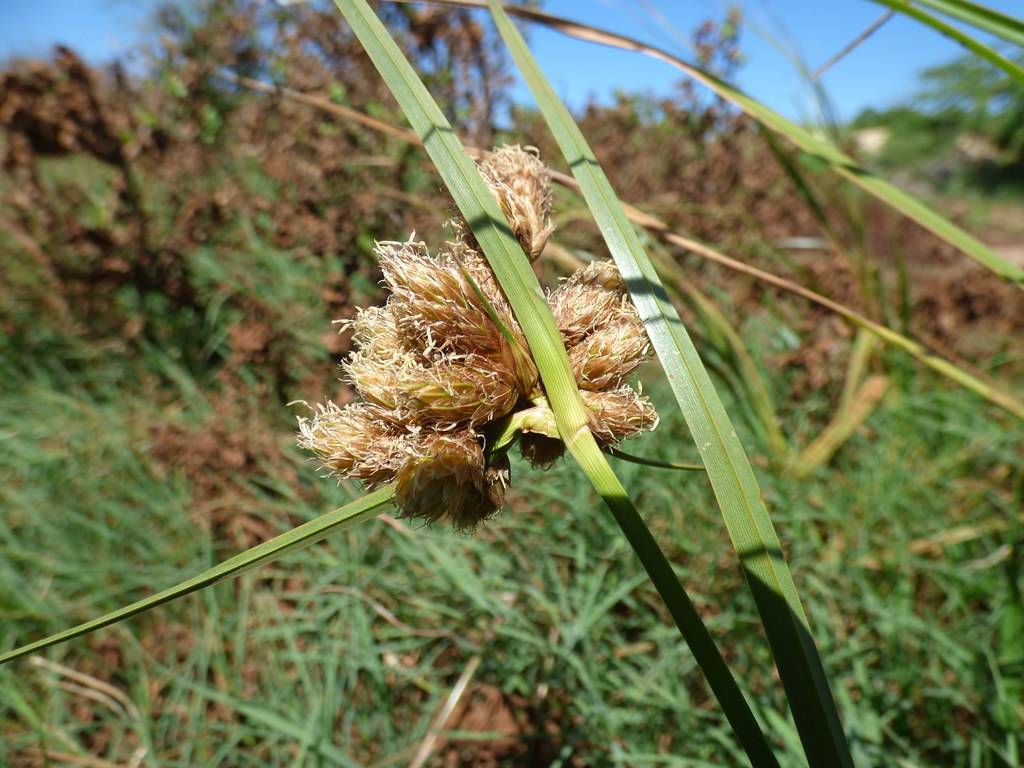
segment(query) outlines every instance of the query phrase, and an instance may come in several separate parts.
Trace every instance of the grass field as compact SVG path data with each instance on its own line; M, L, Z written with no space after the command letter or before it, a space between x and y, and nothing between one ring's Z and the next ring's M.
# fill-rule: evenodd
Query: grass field
M450 764L711 765L742 762L737 747L631 552L576 470L564 462L543 477L521 461L513 467L515 491L506 512L471 536L377 520L272 566L45 654L50 661L0 669L3 752L12 764L37 764L40 753L95 754L112 764L195 765L403 765L413 757L461 673L475 671L438 747ZM860 765L994 765L1018 761L1012 725L1020 698L1020 599L1016 568L1020 500L1000 490L1019 466L1021 431L966 394L940 389L907 369L903 384L840 452L833 467L798 483L763 467L759 477L790 554ZM83 361L53 360L29 368L5 357L0 422L0 492L4 513L0 565L4 646L12 645L112 609L353 496L358 489L320 481L291 443L290 408L267 411L202 390L159 349L144 364L98 351ZM652 526L772 732L795 744L757 627L757 620L703 477L619 463ZM648 457L679 460L686 429L673 417L630 448ZM813 417L814 402L794 404L793 423Z

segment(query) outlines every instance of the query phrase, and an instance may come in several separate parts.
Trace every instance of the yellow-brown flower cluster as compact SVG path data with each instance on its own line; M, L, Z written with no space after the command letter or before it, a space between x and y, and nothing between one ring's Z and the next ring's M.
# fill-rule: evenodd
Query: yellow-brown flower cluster
M524 456L540 466L552 462L562 451L527 342L498 284L464 223L460 225L458 240L434 255L420 242L380 242L376 248L389 296L385 306L360 310L351 325L356 350L342 368L362 400L341 408L331 403L319 406L311 419L300 419L300 445L312 451L330 474L363 480L369 487L396 482L396 502L404 515L431 521L446 519L459 529L470 528L501 508L510 476L505 451L488 451L488 435L511 414L529 411L530 419L522 419L519 440ZM657 416L650 401L624 382L650 351L647 337L616 268L608 262L594 262L579 270L547 296L562 335L584 400L591 413L591 428L600 444L607 446L657 425ZM534 153L518 147L503 147L478 164L527 256L538 258L553 229L550 218L551 197L547 170Z

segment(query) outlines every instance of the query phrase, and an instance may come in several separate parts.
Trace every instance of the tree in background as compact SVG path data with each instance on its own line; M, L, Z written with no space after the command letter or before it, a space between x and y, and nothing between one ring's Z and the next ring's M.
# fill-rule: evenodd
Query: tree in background
M945 64L924 70L920 76L920 87L909 103L884 110L866 109L851 123L854 129L886 128L889 136L876 159L887 168L912 170L943 187L956 183L982 187L993 192L1020 187L1020 173L1024 166L1024 92L1006 72L977 57L963 56Z

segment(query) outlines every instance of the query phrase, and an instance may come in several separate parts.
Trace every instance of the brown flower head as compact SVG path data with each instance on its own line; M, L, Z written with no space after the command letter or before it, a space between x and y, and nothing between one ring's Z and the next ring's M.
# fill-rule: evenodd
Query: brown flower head
M630 322L634 323L642 335L643 326L629 297L624 283L615 265L608 261L593 261L582 267L570 276L554 291L549 292L548 300L557 324L568 345L572 346L588 335L606 326Z
M606 324L587 335L569 350L570 359L576 380L580 387L593 391L598 391L619 387L625 379L648 355L650 346L642 324L630 321Z
M415 360L412 355L390 358L376 355L372 344L368 349L356 351L342 367L362 398L383 408L387 418L401 424L449 429L461 426L477 426L500 417L512 410L520 397L514 373L511 369L495 365L492 359L476 355L460 357L452 355L440 356L428 365Z
M517 436L524 458L541 467L554 462L564 450L524 335L486 260L480 255L467 225L458 226L459 239L434 255L421 242L381 242L375 246L389 296L384 306L360 310L349 324L355 350L342 368L363 401L342 408L330 403L319 407L311 418L299 418L299 445L311 451L330 474L364 481L370 488L394 481L397 504L403 515L432 522L444 519L459 529L469 529L501 509L509 479L507 449ZM594 262L577 271L547 296L565 343L596 440L605 448L657 425L657 416L650 401L624 382L650 351L647 336L616 268L610 262ZM541 253L551 232L548 173L533 151L504 146L478 165L524 249L533 260ZM507 440L493 437L504 428Z
M448 250L435 256L430 254L423 243L407 242L403 243L379 243L376 249L386 284L391 293L387 306L395 325L395 336L403 341L407 348L428 358L477 357L489 358L489 364L512 373L523 396L529 396L537 382L537 369L529 355L526 340L490 268L478 253L462 243L453 243ZM354 341L359 342L358 331Z
M494 194L515 235L530 261L537 261L555 228L551 222L551 187L550 174L533 146L523 147L514 144L504 146L479 162L480 173Z
M548 295L553 314L565 342L574 374L585 404L592 413L591 429L599 443L607 447L641 432L654 429L657 424L657 415L650 400L624 384L625 380L650 353L650 346L646 331L627 292L625 283L615 265L607 261L593 261L580 268Z
M604 446L613 446L623 440L643 432L655 429L659 421L657 413L649 399L627 385L614 390L597 392L581 391L583 402L592 413L591 428L598 443Z
M324 468L332 474L362 480L371 488L390 481L405 461L408 435L392 423L381 409L369 403L356 403L341 407L329 402L317 407L312 418L299 417L299 446L314 453Z
M530 260L535 261L541 254L554 228L550 219L551 197L549 171L540 160L536 149L531 147L524 148L517 145L507 145L489 154L478 163L478 168L497 200L514 233Z
M433 522L446 518L458 529L471 529L482 520L496 513L502 505L508 478L507 460L491 466L485 466L482 437L470 429L455 433L426 435L416 446L415 452L399 469L396 476L396 500L405 515Z

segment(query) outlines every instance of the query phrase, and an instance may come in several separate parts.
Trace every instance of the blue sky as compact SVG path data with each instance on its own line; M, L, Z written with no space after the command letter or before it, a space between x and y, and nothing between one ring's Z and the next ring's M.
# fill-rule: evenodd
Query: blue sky
M747 60L737 77L742 88L787 116L799 119L813 117L807 91L784 49L796 50L812 68L819 66L882 13L883 6L864 0L595 0L545 0L544 8L552 13L581 19L663 46L689 59L688 35L704 18L722 19L731 4L741 6L745 19L741 44ZM155 2L143 0L0 0L0 57L44 54L56 42L68 43L94 62L103 62L125 52L144 38L147 16ZM962 51L956 43L908 19L896 17L825 75L824 82L843 119L851 117L866 106L883 107L897 103L914 92L916 74L922 69L951 59ZM639 55L595 46L534 27L529 30L531 46L559 92L573 108L582 106L589 98L606 99L617 89L648 91L656 94L669 92L679 73L664 64ZM1021 0L988 0L989 6L1020 15ZM520 85L515 93L524 101L529 101L529 93Z

